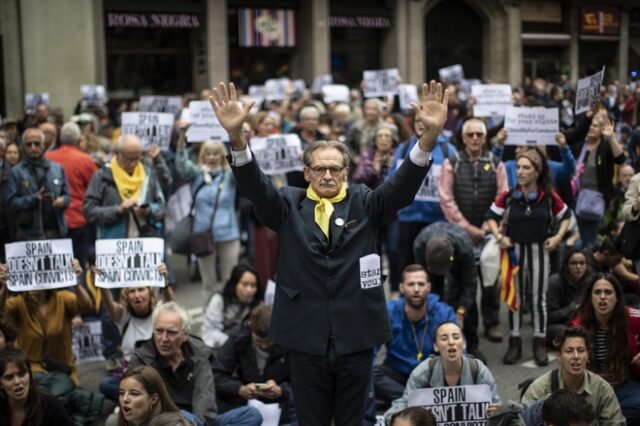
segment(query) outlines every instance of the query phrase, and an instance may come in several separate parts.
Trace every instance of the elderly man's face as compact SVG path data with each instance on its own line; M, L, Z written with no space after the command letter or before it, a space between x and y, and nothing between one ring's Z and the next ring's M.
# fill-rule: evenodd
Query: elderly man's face
M319 117L312 115L306 115L305 117L301 118L301 125L303 130L309 132L316 132L318 128L319 121Z
M44 151L44 142L37 135L33 134L29 134L23 142L25 149L27 157L33 160L39 159L42 155Z
M142 157L142 149L141 145L128 143L123 145L117 155L117 161L120 167L124 170L131 175L133 174Z
M45 137L45 149L49 149L55 143L57 136L57 130L54 124L50 123L44 123L39 126L39 129L44 133Z
M376 104L372 102L365 102L364 109L365 117L366 121L370 123L374 123L378 121L380 117L380 112Z
M463 134L463 140L467 153L471 156L479 156L482 154L483 148L485 141L485 131L482 125L478 122L471 122L467 124L467 125Z
M182 320L176 312L164 311L159 314L155 320L153 337L158 353L165 358L174 358L180 355L182 350L181 348L188 338L188 334L183 328Z
M310 183L313 190L322 198L332 198L338 194L343 183L346 182L348 170L344 163L344 158L341 152L335 148L324 148L322 149L317 149L312 153L310 166L304 168L304 172L305 180Z

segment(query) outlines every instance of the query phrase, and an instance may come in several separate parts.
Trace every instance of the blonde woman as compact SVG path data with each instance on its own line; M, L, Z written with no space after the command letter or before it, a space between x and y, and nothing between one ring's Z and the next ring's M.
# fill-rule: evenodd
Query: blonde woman
M182 137L178 144L176 166L178 173L186 180L192 182L193 205L192 203L193 224L192 233L197 233L209 230L215 243L213 253L197 256L197 260L202 279L203 300L208 300L209 296L215 292L221 292L223 283L229 279L232 269L237 263L240 250L240 234L235 207L236 201L236 184L226 159L226 149L221 141L207 141L203 143L200 150L197 164L190 160L188 153L184 146L184 141ZM216 268L219 259L221 276L218 276Z

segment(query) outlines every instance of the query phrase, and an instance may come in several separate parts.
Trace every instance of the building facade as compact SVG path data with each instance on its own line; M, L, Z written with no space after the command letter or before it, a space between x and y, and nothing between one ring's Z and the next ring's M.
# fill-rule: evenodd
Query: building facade
M229 78L246 86L277 76L303 78L309 85L315 76L332 73L335 82L357 86L365 69L398 68L404 82L418 83L438 76L438 68L462 63L466 78L479 78L493 82L520 83L525 76L558 79L562 74L572 81L606 66L606 80L626 81L630 71L640 69L640 0L197 0L57 0L45 2L34 0L0 0L0 44L2 88L0 95L0 115L21 116L26 92L50 92L50 103L70 112L79 98L80 84L104 84L111 99L132 99L144 94L177 94L195 92Z

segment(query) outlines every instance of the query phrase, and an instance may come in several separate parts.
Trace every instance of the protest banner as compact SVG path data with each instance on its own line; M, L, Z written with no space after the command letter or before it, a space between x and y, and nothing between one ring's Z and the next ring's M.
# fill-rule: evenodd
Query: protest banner
M278 79L270 79L265 81L266 99L269 101L279 101L283 100L287 98L287 92L291 83L288 78L280 78Z
M213 139L228 141L229 137L227 133L220 124L209 101L191 101L189 104L189 115L191 124L187 130L186 137L188 142L200 142Z
M321 75L314 78L311 88L311 93L314 94L319 94L322 92L322 88L323 86L333 84L333 79L331 74L323 74L325 75Z
M251 150L261 170L267 175L275 175L293 171L303 171L303 163L301 159L302 147L300 138L295 134L285 134L283 135L275 135L267 137L257 138L252 138L250 141Z
M74 286L78 283L73 268L73 252L71 239L57 239L55 240L44 240L10 243L5 245L6 257L8 272L8 289L15 292L35 290L53 289Z
M322 89L323 98L325 103L339 102L343 102L348 103L350 99L350 91L348 86L344 85L324 85Z
M598 99L600 86L602 83L604 76L605 68L603 67L601 71L595 74L578 80L575 102L575 115L580 114L588 111L593 101Z
M158 269L163 260L164 252L164 240L160 238L139 238L135 239L117 239L97 240L95 244L96 254L96 267L100 269L100 273L95 276L95 286L105 288L116 288L150 286L165 287L165 281Z
M292 97L294 97L298 98L303 96L306 89L306 82L302 79L299 79L291 81L292 91Z
M417 86L412 84L402 84L398 86L399 105L402 111L408 111L412 109L411 102L418 102L418 93Z
M107 100L105 87L102 85L91 85L87 84L85 85L81 85L80 90L81 97L83 105L92 106L100 106L105 105Z
M173 129L174 119L173 114L167 113L139 112L123 112L121 120L121 135L131 134L136 135L143 141L143 146L146 150L150 145L155 144L161 149L165 150L169 148Z
M266 98L266 87L263 85L250 85L249 88L248 93L248 97L250 98L259 105L263 103Z
M424 407L433 413L439 425L456 426L484 426L488 417L487 409L492 399L491 388L486 384L443 387L437 387L413 390L409 394L408 407Z
M25 112L28 114L35 114L37 106L41 104L49 105L49 93L45 92L40 92L38 93L29 93L25 94Z
M511 145L556 145L555 135L559 130L559 117L558 108L535 108L515 107L511 106L506 108L505 122L504 126L507 131L507 138L504 144Z
M367 98L385 96L393 96L398 92L399 73L397 68L391 68L393 69L373 70L367 70L363 71L363 83L364 97Z
M460 83L464 78L464 73L462 65L458 64L453 65L449 66L439 69L439 75L441 82L454 83Z
M174 119L178 117L182 109L182 100L180 96L141 96L139 103L139 112L148 112L169 113L174 115Z
M102 325L100 320L94 320L92 321L85 321L83 325L79 326L74 326L72 332L72 349L77 365L83 365L106 360L102 354Z
M459 85L459 92L461 92L467 95L471 93L473 85L474 86L483 84L482 83L482 81L478 79L462 79Z
M511 86L507 84L488 84L486 85L477 85L471 86L471 93L476 98L476 102L473 107L474 117L489 117L504 116L507 107L512 106L512 95Z

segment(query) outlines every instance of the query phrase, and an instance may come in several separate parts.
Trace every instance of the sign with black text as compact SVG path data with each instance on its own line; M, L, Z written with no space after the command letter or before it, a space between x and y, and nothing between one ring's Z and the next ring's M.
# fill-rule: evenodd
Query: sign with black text
M280 78L278 79L269 79L265 81L266 99L269 101L280 101L286 99L288 95L289 87L291 83L288 78Z
M182 100L180 96L141 96L139 103L139 112L154 112L171 113L174 117L178 117L182 109Z
M397 68L391 68L393 69L373 70L367 70L363 71L363 83L364 97L366 98L386 96L393 96L397 93L399 81L399 73Z
M457 64L439 69L439 75L441 82L452 83L460 83L464 78L464 73L463 68L461 64Z
M322 89L323 86L332 84L333 82L333 78L331 74L326 74L315 77L312 83L311 89L311 93L313 94L317 94L321 93Z
M71 239L57 239L55 240L44 240L10 243L5 245L6 257L8 272L8 289L15 292L52 289L74 286L78 283L73 268L73 252Z
M137 112L123 112L121 120L121 135L133 134L137 136L143 141L143 145L145 149L154 144L163 149L168 149L170 144L173 129L174 119L173 114L169 113Z
M276 175L293 171L303 171L303 163L301 157L302 151L300 138L295 134L286 134L284 135L276 135L260 138L251 138L250 143L251 149L261 170L267 175Z
M83 105L100 106L105 104L107 100L105 87L102 85L81 85L80 90Z
M72 336L72 349L77 365L82 365L94 362L104 361L105 359L102 353L102 327L100 319L92 321L85 321L82 325L73 327Z
M476 98L476 102L473 108L474 117L487 117L504 116L507 107L512 106L512 93L511 86L507 84L488 84L486 85L477 85L471 86L471 93Z
M116 288L150 286L165 287L165 280L158 268L163 261L164 251L164 240L160 238L138 238L136 239L115 239L97 240L95 244L96 254L96 267L100 270L95 279L95 286L104 288Z
M555 136L559 129L559 115L558 108L537 108L515 107L507 107L506 112L504 126L507 131L507 138L504 144L511 145L556 145Z
M492 394L489 385L485 384L477 385L441 387L418 389L409 392L408 407L423 407L433 413L439 425L458 426L484 426L488 417L488 407L492 400Z
M34 114L38 105L42 104L49 105L49 93L45 92L40 93L29 93L25 94L25 110L27 114Z
M189 104L189 115L191 123L186 133L187 142L200 142L215 139L225 141L229 140L228 134L220 124L209 101L191 101Z
M592 75L578 80L575 103L575 115L580 114L588 111L590 108L593 101L598 100L599 96L600 85L602 84L604 76L605 68L603 67L601 71Z

